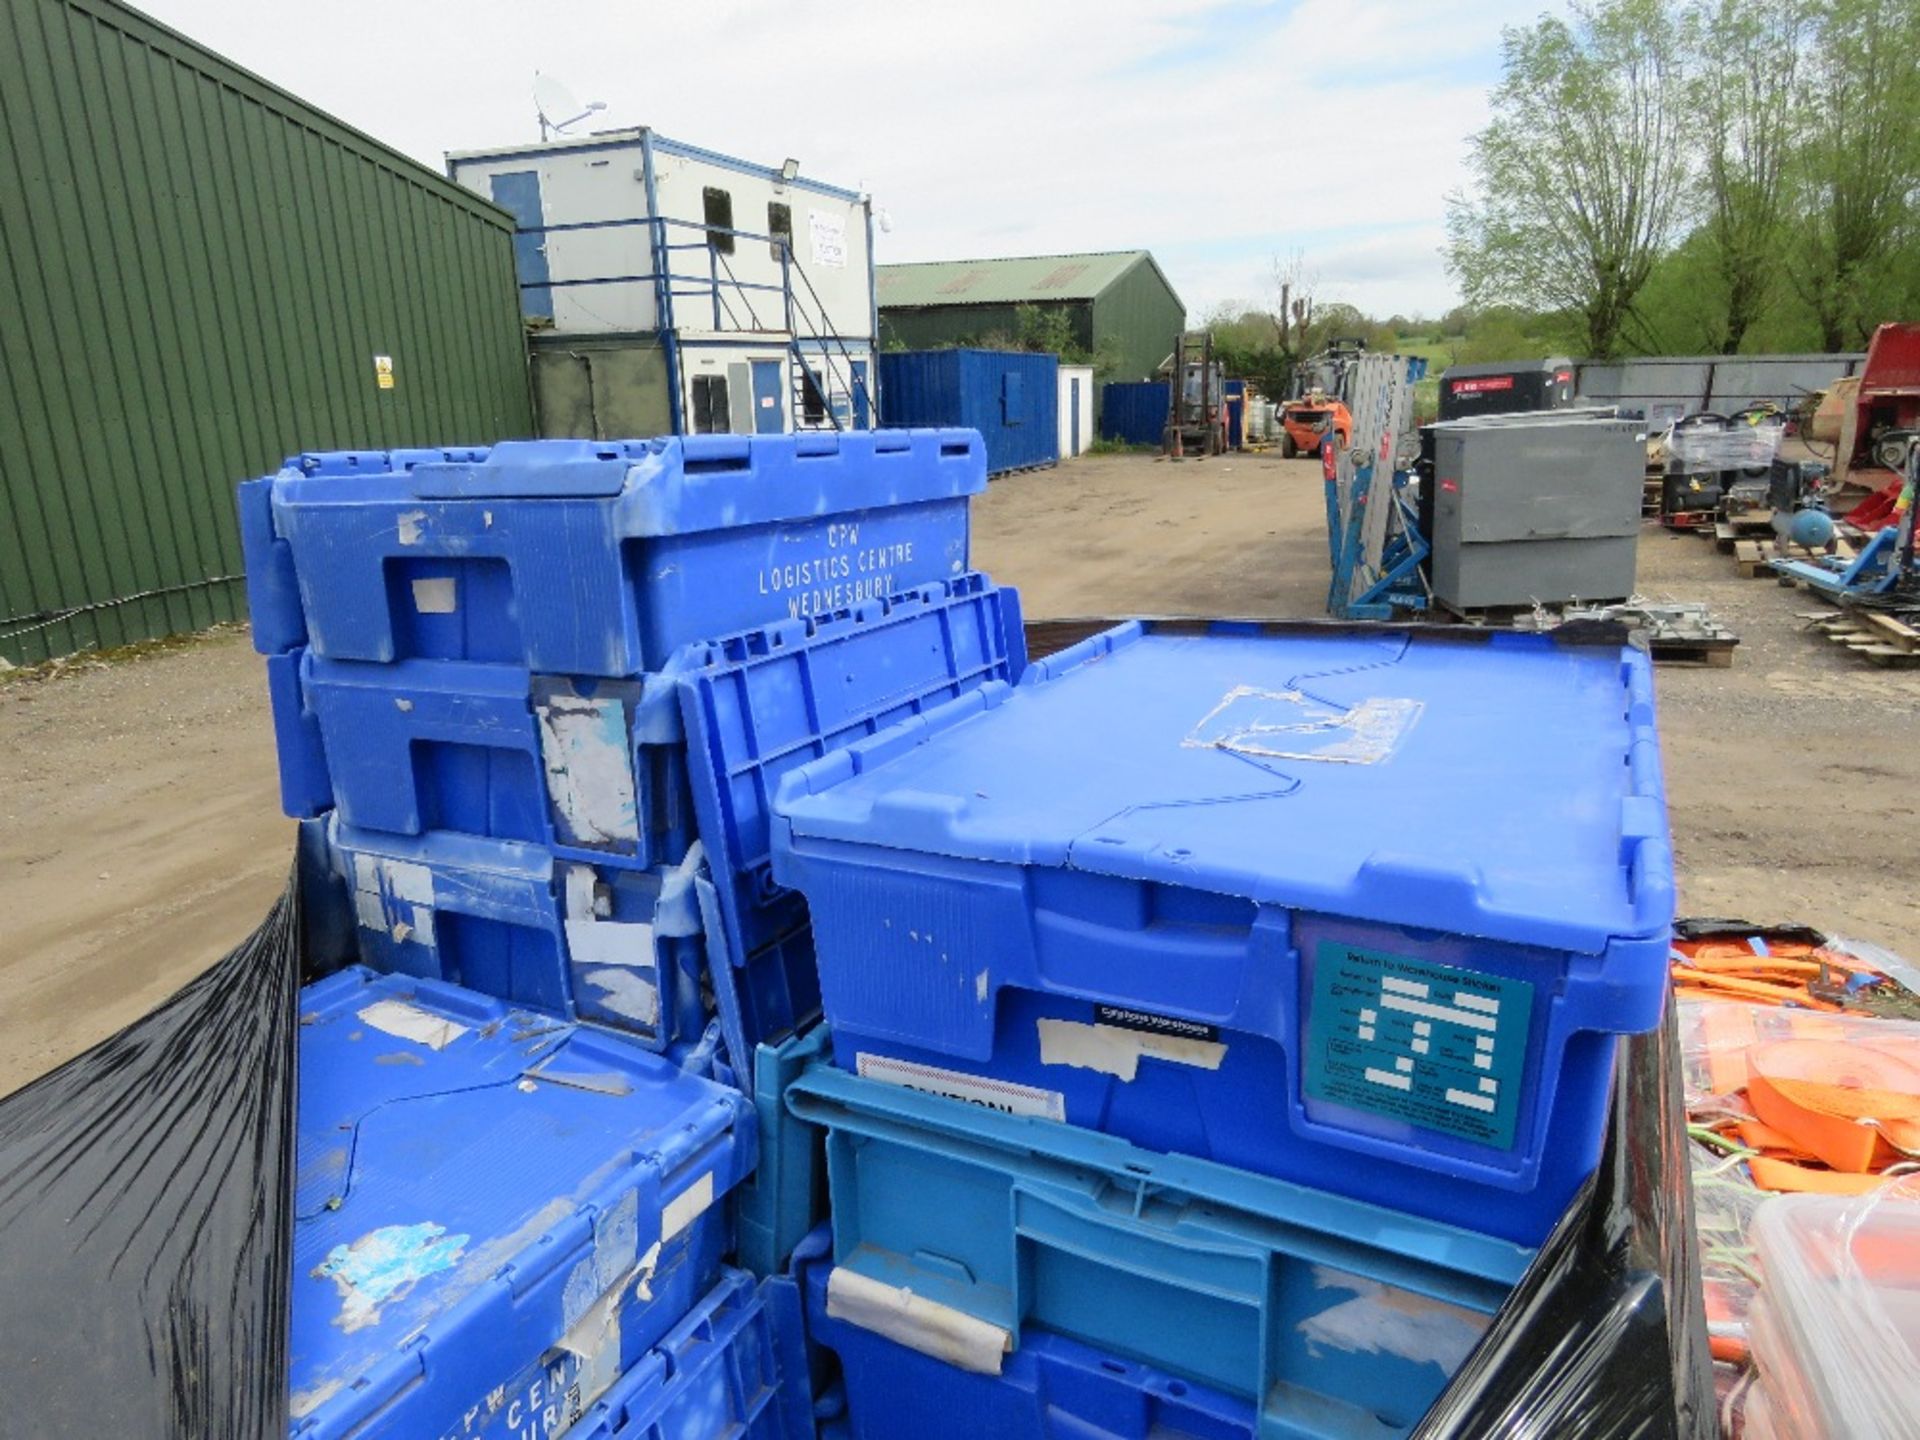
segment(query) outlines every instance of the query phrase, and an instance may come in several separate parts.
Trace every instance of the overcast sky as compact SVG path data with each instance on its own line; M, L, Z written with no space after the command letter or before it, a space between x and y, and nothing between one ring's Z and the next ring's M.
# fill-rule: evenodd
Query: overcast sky
M1443 311L1457 299L1441 258L1445 194L1462 184L1466 138L1484 122L1486 88L1497 77L1500 26L1528 20L1557 0L1231 0L845 0L821 6L753 0L328 0L135 0L152 15L437 169L445 152L538 139L530 86L537 68L608 108L590 128L649 125L672 137L774 165L792 154L809 176L870 191L893 225L876 243L880 262L1148 247L1198 320L1220 301L1265 299L1274 257L1299 250L1323 300L1346 300L1376 314Z

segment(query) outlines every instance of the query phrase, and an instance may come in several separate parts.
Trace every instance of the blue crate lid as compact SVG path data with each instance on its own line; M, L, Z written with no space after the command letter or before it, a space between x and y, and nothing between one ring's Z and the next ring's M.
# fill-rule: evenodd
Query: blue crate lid
M325 1430L357 1424L418 1384L423 1352L452 1367L514 1323L525 1292L551 1275L566 1275L568 1304L586 1303L646 1266L649 1246L670 1241L739 1183L755 1160L745 1100L616 1036L525 1011L460 987L352 967L305 988L301 1000L299 1119L289 1371L294 1417L326 1415ZM479 1397L508 1376L478 1373L446 1382ZM524 1361L560 1340L565 1316L554 1315L555 1327Z
M867 601L847 612L797 619L683 648L673 657L688 745L689 776L701 839L714 872L721 925L748 994L742 997L755 1024L729 1039L731 1052L745 1058L755 1045L805 1021L819 997L812 992L806 1011L756 991L762 983L753 960L806 921L798 894L781 890L771 879L770 801L781 774L990 682L1017 678L1026 665L1017 594L972 571L954 579ZM812 966L811 949L795 958Z
M1672 869L1647 656L1618 646L1565 644L1545 635L1228 626L1201 635L1131 622L1030 667L1018 688L995 685L786 775L778 795L775 852L812 837L955 857L1081 870L1235 895L1267 903L1585 953L1601 953L1612 938L1655 935L1672 921Z
M290 458L275 479L274 502L280 505L392 503L401 499L428 501L546 499L613 499L620 503L619 535L637 537L679 535L972 495L986 489L986 453L978 432L959 428L756 435L712 435L613 441L550 439L505 442L477 450L310 453Z

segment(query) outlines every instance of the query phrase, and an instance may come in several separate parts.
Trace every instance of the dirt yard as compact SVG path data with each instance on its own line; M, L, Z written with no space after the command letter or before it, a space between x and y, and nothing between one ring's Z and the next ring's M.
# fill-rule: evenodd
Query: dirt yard
M278 893L290 862L291 824L280 816L262 668L243 634L225 633L149 656L0 679L0 1086L4 1093L92 1044L161 1000L245 935ZM1913 859L1920 777L1920 671L1882 671L1803 634L1793 616L1815 602L1762 580L1744 580L1709 541L1647 529L1640 550L1640 586L1650 597L1705 600L1742 638L1732 669L1661 668L1659 679L1662 729L1685 913L1801 921L1920 955ZM976 508L976 563L1022 591L1028 618L1139 613L1280 617L1322 614L1328 573L1318 463L1241 456L1178 465L1132 456L1092 458L998 481Z

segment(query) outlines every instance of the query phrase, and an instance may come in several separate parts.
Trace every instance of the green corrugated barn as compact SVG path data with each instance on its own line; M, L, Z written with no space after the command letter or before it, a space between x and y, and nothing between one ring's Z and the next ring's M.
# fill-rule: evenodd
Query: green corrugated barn
M886 348L918 350L977 343L1016 333L1018 307L1024 304L1068 312L1077 342L1093 353L1107 341L1115 362L1098 376L1102 380L1150 379L1171 351L1175 335L1185 327L1185 307L1148 251L1131 251L881 265L876 272L881 341Z
M232 487L299 450L486 442L533 433L510 216L480 198L114 0L7 0L0 13L0 317L0 659L25 662L189 630L246 614Z

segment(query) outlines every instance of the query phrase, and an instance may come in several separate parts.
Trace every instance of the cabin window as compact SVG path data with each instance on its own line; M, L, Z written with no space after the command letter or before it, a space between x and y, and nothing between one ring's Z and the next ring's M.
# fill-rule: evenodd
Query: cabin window
M716 187L704 187L703 192L704 223L707 227L708 247L722 254L733 254L735 249L735 238L733 234L733 214L730 192Z
M723 375L697 375L691 380L692 402L692 431L697 434L729 433L731 429L730 405L727 378Z

